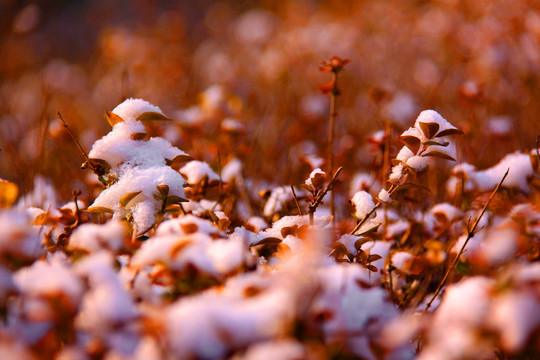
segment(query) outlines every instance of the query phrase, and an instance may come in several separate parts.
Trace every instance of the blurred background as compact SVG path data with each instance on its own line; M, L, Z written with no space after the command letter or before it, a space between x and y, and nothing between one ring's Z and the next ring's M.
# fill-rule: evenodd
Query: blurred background
M345 1L284 0L272 1L45 0L41 1L0 0L0 177L17 183L23 192L31 190L37 174L51 179L62 195L69 199L72 188L85 189L89 171L79 170L84 158L58 120L59 111L86 150L111 129L102 115L128 97L142 98L160 107L175 122L156 125L153 131L200 160L208 161L215 169L234 156L244 161L246 174L274 184L301 183L310 169L301 158L326 157L329 100L318 88L330 80L328 73L319 72L319 63L335 55L352 60L340 75L335 149L337 165L346 165L345 178L357 170L373 168L378 149L377 134L389 121L397 133L411 126L421 109L433 109L466 132L459 144L458 161L467 161L481 168L495 164L505 153L534 148L540 129L539 73L540 69L540 2L531 0Z

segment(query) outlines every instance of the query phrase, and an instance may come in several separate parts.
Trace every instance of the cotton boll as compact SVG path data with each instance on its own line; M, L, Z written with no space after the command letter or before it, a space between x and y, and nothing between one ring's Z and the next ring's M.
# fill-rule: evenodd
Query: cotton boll
M424 171L426 169L427 165L426 159L420 156L413 156L406 161L406 165L407 165L415 171L415 172L420 173Z
M113 251L118 251L122 246L127 233L125 225L119 221L112 220L103 225L93 224L83 224L75 229L69 241L69 248L72 249L83 250L91 253L103 249L109 249Z
M406 92L397 92L392 98L389 102L385 104L382 111L383 115L393 121L402 126L405 126L413 117L417 109L417 106L412 95Z
M400 184L404 178L404 167L402 163L392 167L392 171L390 175L388 181L394 184Z
M301 359L306 358L306 350L304 346L296 341L291 339L283 339L283 340L264 342L255 344L249 347L242 359L245 360L272 360L276 359L289 360Z
M367 191L373 188L380 188L381 186L379 181L374 176L367 173L360 172L356 173L351 181L349 191L350 197L353 197L355 193L361 190Z
M396 159L402 162L406 162L409 159L414 156L414 153L406 146L405 146L401 148L396 157Z
M75 272L80 276L88 279L90 288L85 294L82 302L81 309L76 320L76 326L80 329L96 333L101 333L106 330L125 322L134 319L136 315L135 307L130 296L124 289L116 271L113 269L113 257L108 253L102 252L98 252L87 257L78 262L75 268Z
M228 182L236 181L240 185L243 181L243 164L238 158L234 158L228 162L221 170L221 174L223 181Z
M206 178L210 181L215 180L219 180L219 176L214 172L206 162L198 161L194 160L189 162L178 171L186 177L189 184L196 184Z
M305 184L312 187L312 188L317 189L321 187L326 179L326 173L319 168L315 168L310 174L308 178L307 180L306 178Z
M283 210L288 202L293 200L293 195L292 190L288 187L278 187L273 189L270 196L267 201L264 208L263 213L267 218L273 215L273 214Z
M365 191L358 191L351 200L352 203L355 207L355 217L359 219L363 219L367 214L375 208L375 203L374 205L373 199L371 195Z
M437 112L433 110L426 110L421 112L417 119L414 126L417 129L423 133L420 123L425 123L427 124L434 123L438 124L439 128L437 134L445 130L457 130L457 128L450 123L445 119Z
M66 296L72 306L77 305L83 292L83 288L81 283L70 267L59 258L53 258L50 262L40 261L35 262L32 266L19 270L14 276L15 285L25 294L29 296L42 297L53 296L59 294Z
M9 258L13 257L24 262L38 258L44 251L40 242L39 232L39 228L31 226L30 220L27 216L25 212L20 212L14 209L0 212L0 227L2 230L2 236L0 236L0 256Z
M497 297L492 304L492 315L488 319L489 323L501 333L501 342L504 349L509 352L514 353L518 352L522 349L533 332L540 327L540 302L536 296L528 292L515 291L509 292Z
M113 109L112 112L117 115L125 121L123 122L134 122L138 116L146 112L153 112L158 113L164 116L164 115L160 108L151 104L148 102L141 99L135 99L131 98L126 100Z

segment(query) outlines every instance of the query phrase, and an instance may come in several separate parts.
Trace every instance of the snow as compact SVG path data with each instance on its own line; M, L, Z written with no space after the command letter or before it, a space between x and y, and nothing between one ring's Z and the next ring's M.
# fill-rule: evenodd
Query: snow
M496 116L487 120L487 124L488 132L493 135L503 137L509 135L512 130L512 125L513 121L510 116Z
M292 191L289 187L277 187L272 190L271 194L264 207L263 213L265 217L270 217L275 213L279 212L285 209L286 205L289 201L293 200L294 197Z
M302 344L292 339L281 339L281 340L256 343L256 344L248 348L242 360L272 360L277 359L288 360L303 359L307 357L306 350Z
M425 158L424 158L420 156L413 156L406 161L406 165L407 165L412 168L415 172L421 172L425 170L427 166L427 162L426 162Z
M125 238L127 234L127 230L125 226L121 221L112 220L104 224L83 224L76 228L70 238L68 247L71 249L83 250L91 253L104 249L109 249L116 252L122 247Z
M403 174L404 168L403 163L401 163L397 165L392 167L392 171L389 177L389 181L394 184L399 184L403 178L404 176L404 172Z
M116 107L113 112L125 119L115 124L111 132L99 140L95 142L89 154L90 159L97 159L106 161L111 167L110 171L103 177L112 184L102 192L90 207L103 207L113 210L115 219L124 218L127 214L131 214L138 234L148 230L155 222L155 214L162 208L162 201L155 199L153 195L159 195L156 185L167 185L169 189L169 194L185 198L183 187L185 182L181 175L166 164L166 160L172 160L178 156L186 154L162 138L152 138L147 141L141 140L133 140L130 135L145 132L144 123L135 120L142 113L150 111L162 114L158 108L140 99L129 99ZM124 195L140 191L141 193L123 207L119 202Z
M200 161L194 160L189 162L178 171L186 177L189 184L196 184L200 182L205 178L209 181L215 180L219 181L219 175L214 172L210 167L208 163Z
M385 204L389 204L392 202L391 195L387 190L383 189L382 188L378 195L378 199L383 203Z
M75 271L79 276L88 279L89 285L89 289L85 294L83 298L80 311L76 319L76 323L80 328L97 333L101 333L126 321L134 319L136 315L135 307L130 296L123 287L117 274L113 267L113 258L109 253L99 252L86 257L76 264Z
M232 182L233 180L240 184L243 182L243 164L238 158L233 158L222 168L221 172L222 180L226 182Z
M71 304L75 306L78 302L83 292L83 287L81 283L70 267L59 258L55 258L49 262L43 261L37 261L29 267L19 270L14 276L14 281L18 288L25 294L29 296L40 297L54 296L58 294L62 294L68 298Z
M169 195L175 195L185 199L183 187L184 180L180 174L171 168L166 166L161 167L141 168L136 167L127 169L119 180L107 189L102 192L90 207L104 207L114 211L114 219L121 219L128 213L132 214L134 222L139 232L146 230L155 223L155 214L162 206L162 201L158 201L154 199L154 195L159 195L156 185L169 185ZM124 207L121 206L120 200L124 195L138 191L142 192L134 198Z
M141 99L135 99L131 98L126 100L117 106L112 110L112 113L116 114L126 122L135 122L137 117L143 113L148 112L155 112L164 115L160 108L151 104L148 102Z
M383 115L393 121L402 126L403 126L414 117L414 115L417 110L417 106L413 97L410 93L401 91L395 94L389 102L385 104L382 110Z
M368 192L364 191L358 191L353 197L351 201L355 208L355 217L359 219L363 219L367 214L375 208L375 205L372 196Z
M433 110L423 110L417 118L414 127L421 131L420 123L435 123L439 125L439 130L436 132L439 133L444 130L453 129L458 129L450 123L445 119L437 112Z
M472 165L466 163L457 165L453 169L452 173L456 176L460 177L462 176L466 179L465 190L470 191L476 189L480 191L489 191L494 189L501 180L507 169L510 169L507 177L504 182L503 186L507 188L515 188L520 190L525 193L530 192L530 187L527 180L535 174L528 154L523 154L519 152L515 152L505 156L494 166L484 170L478 170Z
M353 197L355 193L361 190L365 190L366 191L372 188L380 188L381 186L379 182L376 177L370 174L363 172L357 172L353 177L350 183L349 191L350 197Z
M308 178L307 180L306 178L305 184L314 188L318 188L322 185L317 186L317 187L313 185L313 180L317 175L322 176L326 179L326 173L319 168L315 168L310 174Z
M232 118L225 118L221 123L221 130L226 131L237 132L241 132L245 130L245 127L243 123L236 119Z
M415 155L414 154L407 146L403 146L398 153L396 157L396 159L402 162L405 162Z
M30 220L24 212L13 210L0 211L0 229L2 229L2 236L0 236L0 254L4 256L11 256L34 259L41 255L43 251L38 234L40 228L31 226Z
M540 302L537 297L532 293L518 291L514 292L507 292L493 300L491 317L487 318L491 326L498 330L500 334L502 346L505 350L514 353L519 351L525 344L533 332L540 327Z
M440 203L435 205L431 208L431 212L435 215L439 214L443 216L445 216L444 217L448 223L455 221L455 220L460 218L463 216L463 212L454 206L448 203Z

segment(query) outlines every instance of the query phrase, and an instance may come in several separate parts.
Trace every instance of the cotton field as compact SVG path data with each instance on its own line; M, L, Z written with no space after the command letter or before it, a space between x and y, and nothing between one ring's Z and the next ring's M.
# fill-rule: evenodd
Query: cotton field
M540 6L525 0L356 1L221 1L71 0L44 2L5 1L0 3L0 118L0 359L119 360L229 359L234 360L364 359L379 360L540 359Z

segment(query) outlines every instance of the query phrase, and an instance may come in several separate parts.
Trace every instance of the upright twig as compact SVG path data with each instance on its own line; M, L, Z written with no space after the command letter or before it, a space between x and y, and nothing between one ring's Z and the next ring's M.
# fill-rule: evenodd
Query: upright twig
M300 215L303 216L303 212L299 204L295 190L293 185L291 183L291 188L295 202L296 205Z
M335 121L337 114L337 97L340 93L338 86L338 73L344 70L344 66L351 60L347 59L342 59L334 55L331 59L322 62L319 69L324 72L332 72L332 78L329 83L321 85L320 88L324 94L328 94L330 97L329 134L328 143L328 152L329 172L331 175L334 171L334 149ZM331 214L334 219L335 217L335 209L334 194L332 191L330 201Z
M373 208L359 221L355 227L355 228L349 233L354 235L361 227L382 204L381 200L376 199L377 202ZM392 184L388 191L391 196L398 187L393 184Z
M328 184L322 192L321 191L309 206L308 206L310 225L313 225L314 221L314 214L317 208L328 191L332 189L339 175L343 168L344 167L340 167L333 176L329 183Z
M476 229L483 216L495 195L502 185L507 176L509 172L510 168L508 168L501 180L490 196L471 228L468 227L468 231L466 239L463 245L451 265L447 270L444 276L434 294L426 306L424 313L428 310L444 286L448 277L451 272L455 267L459 261L460 257L464 251L469 241L475 234Z
M61 121L63 126L66 130L80 151L83 155L85 159L89 164L89 165L93 170L94 166L89 160L90 160L84 149L83 149L81 145L72 132L69 127L65 120L63 118L60 112L57 112L58 116Z

